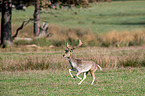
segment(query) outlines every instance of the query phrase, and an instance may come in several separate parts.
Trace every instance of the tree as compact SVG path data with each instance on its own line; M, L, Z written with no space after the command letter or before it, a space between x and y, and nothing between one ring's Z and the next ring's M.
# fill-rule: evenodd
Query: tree
M40 32L40 0L36 0L35 8L33 16L34 18L34 36L38 36Z
M11 33L12 35L11 28L11 22L12 8L12 1L10 0L3 0L1 5L2 9L2 13L1 24L1 43L2 47L11 46L12 44L12 38Z
M35 4L34 8L35 7L34 11L33 18L31 18L28 20L24 20L21 26L17 29L16 34L12 37L15 38L18 34L19 30L20 30L31 21L35 22L34 23L33 27L34 29L34 31L33 32L35 37L49 37L50 35L51 34L47 34L48 28L48 27L44 22L42 26L40 26L40 13L42 6L43 8L43 2L45 6L46 1L44 0L34 0L35 1L33 3ZM31 1L28 2L27 3L26 1L22 3L27 4L32 2L33 0L30 0L32 1L30 2Z

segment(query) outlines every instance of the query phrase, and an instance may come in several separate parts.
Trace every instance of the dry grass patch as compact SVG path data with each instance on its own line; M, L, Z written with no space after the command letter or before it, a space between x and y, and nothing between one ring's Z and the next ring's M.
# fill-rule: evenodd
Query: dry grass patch
M22 70L20 71L29 70L43 70L48 69L57 70L55 69L61 70L68 69L70 66L68 62L67 58L63 58L63 56L62 56L64 52L62 51L56 51L50 52L52 51L48 51L44 52L34 52L10 53L6 52L0 54L0 70L3 71L11 71ZM74 55L74 57L81 59L92 60L94 61L102 67L105 68L112 68L129 67L127 66L134 67L138 67L145 66L145 48L143 47L134 47L116 48L106 48L92 47L88 47L86 48L82 48L75 50Z
M125 31L121 32L111 31L113 32L108 32L108 33L104 35L105 34L100 35L103 42L102 41L102 46L107 46L105 47L113 46L120 47L129 46L144 45L145 43L145 31L137 31L133 32Z

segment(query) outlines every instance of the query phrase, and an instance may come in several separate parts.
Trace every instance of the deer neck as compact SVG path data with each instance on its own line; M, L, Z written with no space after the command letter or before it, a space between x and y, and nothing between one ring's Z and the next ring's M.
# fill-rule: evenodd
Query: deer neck
M71 55L69 58L68 56L68 60L72 68L75 68L76 66L75 58Z

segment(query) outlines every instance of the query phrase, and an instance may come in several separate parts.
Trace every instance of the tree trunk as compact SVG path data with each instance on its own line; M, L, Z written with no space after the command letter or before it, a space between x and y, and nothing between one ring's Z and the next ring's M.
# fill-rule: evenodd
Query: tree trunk
M34 16L33 14L34 18L34 36L38 36L40 32L40 1L38 0L37 1L35 5Z
M10 46L12 46L12 38L11 33L12 35L11 28L11 21L12 9L11 5L12 7L12 3L11 0L3 0L2 5L2 10L1 25L1 44L4 48Z

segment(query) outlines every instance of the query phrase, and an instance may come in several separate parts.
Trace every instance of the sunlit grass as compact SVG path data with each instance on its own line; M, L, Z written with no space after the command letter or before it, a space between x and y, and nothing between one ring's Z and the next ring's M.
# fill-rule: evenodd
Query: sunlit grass
M143 96L145 88L144 89L145 76L144 78L145 73L145 69L143 68L129 68L112 70L104 69L103 67L103 71L99 71L99 70L95 72L96 78L96 80L92 86L90 85L92 78L90 74L88 74L86 79L81 85L77 85L77 84L80 80L76 78L73 78L69 75L68 70L58 71L59 70L52 71L54 70L37 71L13 72L1 72L0 75L0 89L1 87L0 95L12 95L10 96L19 95L47 95L51 96L58 95L69 96L67 95L76 96L85 95L94 96L98 95L109 96L123 95L127 95L131 96L134 95L138 96L139 95ZM80 74L81 78L84 75Z
M96 4L90 4L90 7L86 8L74 8L67 10L69 9L64 8L56 10L52 9L44 10L43 8L41 15L41 25L44 20L47 24L48 23L49 28L49 32L53 34L51 38L47 39L38 39L40 40L34 39L34 40L30 42L20 41L14 41L14 44L19 45L24 45L35 44L42 47L47 46L53 45L58 47L62 47L67 42L73 43L80 39L87 45L84 46L103 46L108 47L113 46L117 47L130 46L136 46L134 45L140 46L144 44L144 38L143 40L144 33L145 27L144 29L145 19L144 21L145 13L145 7L142 7L145 5L145 1L114 1L110 3L103 3L103 2ZM24 20L28 20L29 18L33 18L34 6L29 6L26 11L19 11L14 9L13 11L12 20L12 29L13 34L15 33L16 29L20 26L23 21ZM19 37L33 37L33 22L31 22L23 28L20 32L18 36ZM113 32L117 32L115 33L118 34L115 38L116 41L111 40L114 39L113 34ZM126 31L126 37L130 39L129 40L125 39L126 40L123 40L123 36ZM117 40L119 35L121 35L121 39ZM78 36L77 33L84 34L80 36ZM135 37L134 33L137 33L138 37L136 37ZM138 41L139 39L143 39L141 40L143 41ZM142 34L142 38L137 38L141 37ZM99 35L101 34L102 36Z
M144 29L144 25L145 21L144 19L145 13L145 9L144 4L145 6L145 1L126 1L120 2L122 1L118 1L116 2L114 1L110 3L101 3L90 5L92 7L84 8L73 8L69 10L65 9L61 9L55 10L53 9L49 9L41 14L41 23L44 21L48 23L49 25L54 24L55 24L61 27L79 27L84 29L85 28L91 28L91 30L95 33L106 33L106 32L114 30L119 31L130 31L142 28ZM33 17L34 7L32 6L30 7L28 7L26 11L19 11L14 9L12 14L12 18L13 32L15 32L16 28L18 28L22 22L24 20L28 20L28 19ZM29 30L28 32L33 34L32 29L31 31ZM26 31L25 28L21 31L27 32ZM33 23L28 24L32 26L33 26ZM1 18L0 20L1 22Z

